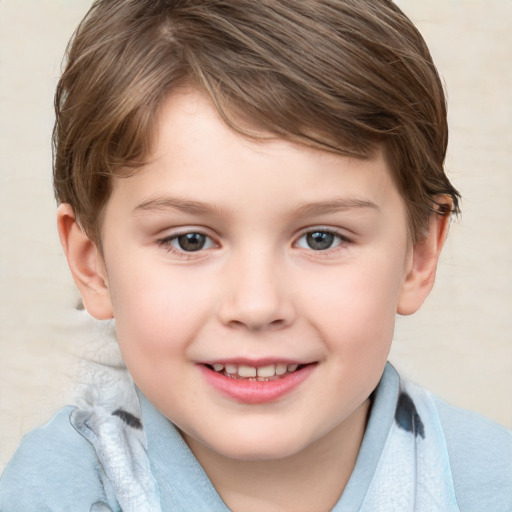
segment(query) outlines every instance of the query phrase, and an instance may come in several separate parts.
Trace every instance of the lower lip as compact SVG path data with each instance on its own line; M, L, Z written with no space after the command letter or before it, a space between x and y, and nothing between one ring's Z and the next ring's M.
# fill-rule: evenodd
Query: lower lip
M261 404L275 401L290 393L302 383L311 373L316 365L312 364L307 365L302 368L277 379L269 381L246 380L226 377L225 375L214 371L201 364L199 367L209 384L218 391L224 395L238 402L249 404Z

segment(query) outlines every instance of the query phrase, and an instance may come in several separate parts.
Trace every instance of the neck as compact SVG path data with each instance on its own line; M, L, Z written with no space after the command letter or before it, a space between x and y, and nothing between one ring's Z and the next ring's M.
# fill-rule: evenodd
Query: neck
M297 511L330 511L339 499L353 471L366 426L370 401L366 400L349 418L322 437L299 452L284 458L279 459L250 461L228 458L208 448L186 435L183 436L190 448L205 470L217 491L232 512L282 512L292 510Z

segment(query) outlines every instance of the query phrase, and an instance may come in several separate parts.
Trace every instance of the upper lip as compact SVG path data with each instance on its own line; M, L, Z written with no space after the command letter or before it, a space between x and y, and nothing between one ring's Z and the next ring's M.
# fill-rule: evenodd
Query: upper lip
M227 365L225 364L241 365L258 368L274 364L284 364L289 365L293 364L300 365L310 364L316 361L306 361L298 359L276 357L275 359L271 357L254 359L246 358L229 357L227 358L217 358L209 360L199 361L199 364L209 365L220 364Z

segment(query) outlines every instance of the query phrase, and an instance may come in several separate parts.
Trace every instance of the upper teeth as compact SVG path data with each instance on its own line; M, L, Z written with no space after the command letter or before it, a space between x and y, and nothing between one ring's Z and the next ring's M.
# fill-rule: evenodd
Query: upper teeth
M223 364L217 363L213 365L213 369L218 372L225 370L226 373L232 375L237 375L241 377L251 378L252 377L261 377L265 378L283 375L287 372L293 372L297 370L299 364L283 364L285 363L271 364L260 367L255 367L246 365L228 364Z

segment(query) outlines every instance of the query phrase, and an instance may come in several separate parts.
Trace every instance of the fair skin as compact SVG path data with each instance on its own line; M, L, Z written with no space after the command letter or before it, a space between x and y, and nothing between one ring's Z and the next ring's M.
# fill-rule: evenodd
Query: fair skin
M128 369L145 396L177 426L229 508L234 511L330 510L339 498L354 467L366 425L370 396L382 374L390 348L396 313L410 314L417 310L432 287L437 261L447 229L447 217L433 216L426 236L414 247L410 241L404 203L394 185L382 153L366 161L326 153L281 140L249 141L230 131L204 96L192 90L172 94L162 107L151 163L131 177L115 179L113 192L104 211L101 230L102 252L80 230L70 205L59 206L58 229L74 277L88 311L98 319L115 318L119 344ZM267 377L248 377L258 371Z

